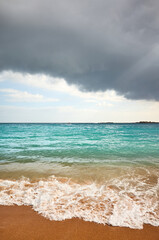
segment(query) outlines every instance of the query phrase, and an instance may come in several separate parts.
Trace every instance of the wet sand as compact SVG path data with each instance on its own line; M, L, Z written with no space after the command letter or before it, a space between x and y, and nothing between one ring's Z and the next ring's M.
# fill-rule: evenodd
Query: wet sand
M159 240L159 227L154 227L150 225L145 225L143 230L139 230L121 227L114 227L95 223L91 222L86 222L80 219L74 219L62 221L51 221L41 216L29 207L25 206L0 206L0 239L3 240Z

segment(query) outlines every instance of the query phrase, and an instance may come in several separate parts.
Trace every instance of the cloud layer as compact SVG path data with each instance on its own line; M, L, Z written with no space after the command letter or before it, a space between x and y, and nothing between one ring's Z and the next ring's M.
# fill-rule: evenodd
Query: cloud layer
M55 77L64 78L70 84L77 84L84 91L104 91L108 89L113 89L128 98L135 99L152 99L159 100L159 19L158 15L159 7L159 2L156 0L106 0L100 0L96 1L87 0L83 1L79 0L67 0L63 1L53 0L34 0L30 1L18 0L11 1L7 0L0 0L0 71L7 70L32 73L41 73L48 74Z
M30 103L35 102L57 102L58 100L59 99L51 98L45 98L43 95L39 94L32 94L26 91L18 91L20 90L5 88L7 89L0 89L0 92L5 94L4 95L8 98L7 99L8 101L15 102L32 102Z
M3 71L0 75L0 82L3 81L9 80L11 84L12 83L15 83L22 84L25 86L29 86L30 88L35 87L35 88L48 90L54 92L54 91L63 93L64 94L68 94L69 96L76 97L83 99L88 102L97 102L99 103L105 101L117 102L121 102L125 100L124 96L119 95L118 96L114 90L101 91L91 92L84 92L80 91L78 87L75 85L71 84L71 85L66 82L65 79L59 78L54 78L47 75L41 74L24 74L17 72L7 71ZM0 88L0 92L4 92L3 88L2 91ZM24 96L22 93L23 99L22 97L23 100ZM6 92L7 88L5 91ZM9 91L10 93L10 88Z

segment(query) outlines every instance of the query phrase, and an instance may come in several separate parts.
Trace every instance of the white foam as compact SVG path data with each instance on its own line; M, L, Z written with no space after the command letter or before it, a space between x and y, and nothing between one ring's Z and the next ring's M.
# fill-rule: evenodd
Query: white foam
M0 205L11 205L15 204L20 205L30 205L33 209L47 218L60 221L65 219L69 219L75 217L81 218L87 221L93 221L98 223L109 224L116 226L123 226L141 229L144 223L148 223L159 227L159 199L158 195L159 189L159 181L153 185L146 183L146 180L138 178L135 179L135 184L133 179L130 177L126 177L113 179L101 185L93 183L89 184L80 184L73 182L66 178L65 179L53 177L35 182L31 182L29 179L23 178L20 180L15 181L5 180L0 180Z

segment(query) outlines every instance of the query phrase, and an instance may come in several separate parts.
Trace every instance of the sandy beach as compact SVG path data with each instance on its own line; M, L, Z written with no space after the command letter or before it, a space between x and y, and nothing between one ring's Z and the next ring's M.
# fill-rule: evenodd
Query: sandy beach
M0 206L0 239L5 240L49 240L53 239L58 240L95 240L144 240L159 240L159 227L154 227L150 225L144 225L144 230L139 230L121 227L114 227L106 225L93 223L94 222L86 222L80 219L74 219L62 221L51 221L41 216L29 207L25 206Z

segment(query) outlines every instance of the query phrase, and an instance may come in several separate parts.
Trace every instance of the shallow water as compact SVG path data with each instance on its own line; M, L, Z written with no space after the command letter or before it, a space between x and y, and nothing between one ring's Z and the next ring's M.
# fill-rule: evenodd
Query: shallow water
M159 226L159 124L0 124L0 204L7 205L15 204L22 205L31 205L37 211L47 218L57 220L62 220L67 218L78 217L90 221L110 224L116 226L127 226L133 228L142 228L144 222Z

